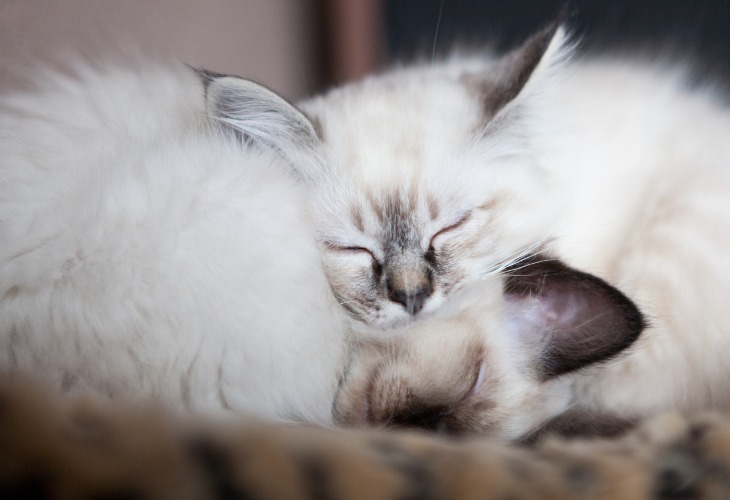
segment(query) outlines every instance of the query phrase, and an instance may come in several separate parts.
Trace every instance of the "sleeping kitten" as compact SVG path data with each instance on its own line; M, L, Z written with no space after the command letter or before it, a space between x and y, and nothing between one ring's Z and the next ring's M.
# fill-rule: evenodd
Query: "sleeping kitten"
M689 88L684 72L670 66L616 59L571 59L563 29L549 28L529 39L522 47L499 58L456 58L436 65L406 67L338 89L301 105L322 141L319 151L331 170L329 177L310 178L311 198L328 278L336 295L360 329L394 341L363 346L380 354L363 356L349 363L346 382L338 393L337 412L339 422L402 423L457 430L485 430L515 438L547 415L590 413L629 419L672 408L685 411L729 407L730 308L726 299L730 273L726 249L730 244L730 111L709 88ZM401 326L452 314L458 304L464 323L417 329L419 338L400 333Z
M292 177L288 161L317 165L317 158L286 129L278 126L296 110L275 94L250 82L235 78L232 85L249 99L243 118L237 122L238 138L210 121L206 114L202 79L189 69L140 64L134 68L79 65L70 77L54 73L37 75L36 90L6 95L0 99L0 372L28 372L69 392L90 392L116 398L152 399L182 410L251 412L268 417L331 423L331 404L346 355L344 320L322 272L319 253L306 213L301 182ZM218 85L205 73L209 96L218 94Z

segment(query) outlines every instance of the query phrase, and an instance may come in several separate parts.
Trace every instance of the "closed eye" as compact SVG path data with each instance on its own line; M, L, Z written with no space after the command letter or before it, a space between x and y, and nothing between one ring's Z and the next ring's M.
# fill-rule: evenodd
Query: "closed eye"
M375 258L373 252L368 249L364 247L354 246L345 246L334 244L335 243L326 242L325 244L329 249L340 252L357 253L366 253L370 255L374 260Z
M429 243L429 246L433 246L434 240L438 237L454 230L461 226L469 217L471 214L471 212L466 212L460 219L454 223L441 229L432 236Z

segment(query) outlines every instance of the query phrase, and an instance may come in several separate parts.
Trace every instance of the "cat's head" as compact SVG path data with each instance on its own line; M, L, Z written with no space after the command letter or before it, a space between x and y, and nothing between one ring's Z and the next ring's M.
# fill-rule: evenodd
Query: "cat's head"
M419 428L447 433L478 433L509 440L521 438L539 429L549 421L558 422L568 414L571 432L591 434L616 431L615 421L602 415L600 421L573 411L572 379L584 368L607 362L631 346L646 327L642 314L629 298L601 279L569 267L558 260L540 256L533 256L507 269L476 294L462 298L463 310L451 319L417 322L401 335L391 339L368 339L355 349L335 401L335 419L342 425L369 425Z
M550 196L533 142L546 87L550 86L563 55L563 31L554 27L536 34L516 50L496 60L456 59L440 64L404 68L340 88L303 104L302 108L316 125L322 142L320 150L330 172L313 190L314 209L322 246L326 273L341 304L357 319L380 332L400 328L422 318L434 317L451 297L459 294L469 285L499 271L515 259L541 245L553 235Z
M530 38L519 48L498 59L454 59L443 63L397 70L338 89L303 104L299 110L271 92L242 79L208 74L208 114L246 140L274 148L290 161L296 175L309 185L314 219L322 249L324 268L336 297L364 331L392 331L442 311L448 300L544 244L554 233L549 189L536 152L546 94L564 55L563 29L551 26Z

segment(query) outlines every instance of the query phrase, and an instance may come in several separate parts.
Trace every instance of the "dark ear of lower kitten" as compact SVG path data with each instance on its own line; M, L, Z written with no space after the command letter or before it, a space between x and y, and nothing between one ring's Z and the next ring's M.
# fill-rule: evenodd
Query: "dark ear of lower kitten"
M565 412L549 420L545 424L522 437L516 443L522 445L531 446L537 443L547 436L558 436L570 438L576 437L585 438L613 438L624 434L636 426L637 420L619 417L614 415L577 408Z
M536 367L540 380L546 380L616 356L634 343L647 325L640 310L626 295L600 278L572 268L557 259L536 256L522 260L505 271L505 295L510 323L525 342L540 346L541 352Z

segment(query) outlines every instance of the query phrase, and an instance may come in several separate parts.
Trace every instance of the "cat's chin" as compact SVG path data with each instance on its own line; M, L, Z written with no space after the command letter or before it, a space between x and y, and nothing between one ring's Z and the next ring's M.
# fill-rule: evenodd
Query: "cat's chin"
M401 336L409 332L412 326L424 321L436 319L449 319L459 314L465 308L465 304L469 304L483 296L482 283L478 286L460 290L458 294L451 294L458 297L458 301L445 300L441 297L432 297L418 314L414 315L389 311L390 313L375 318L365 319L361 316L353 317L351 329L356 333L366 338L385 340ZM467 293L468 289L472 293Z
M379 320L368 323L360 321L353 321L351 328L353 332L365 338L380 340L386 340L392 338L398 337L405 333L411 325L423 319L420 315L417 317L410 316L385 320Z
M351 325L351 330L363 338L383 341L412 334L418 334L419 328L419 324L425 321L438 320L447 320L453 317L460 312L463 308L455 307L444 307L440 310L430 311L423 311L415 316L405 315L400 317L384 319L380 319L369 322L364 322L361 320L354 320Z

